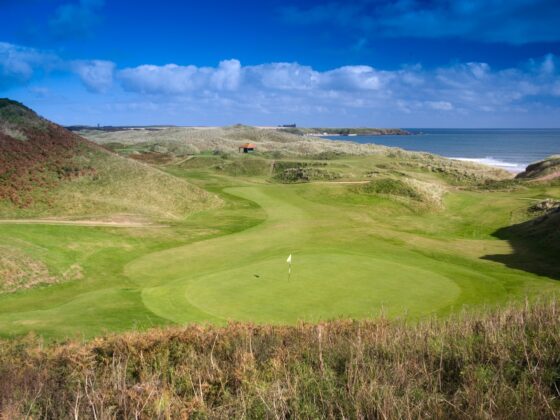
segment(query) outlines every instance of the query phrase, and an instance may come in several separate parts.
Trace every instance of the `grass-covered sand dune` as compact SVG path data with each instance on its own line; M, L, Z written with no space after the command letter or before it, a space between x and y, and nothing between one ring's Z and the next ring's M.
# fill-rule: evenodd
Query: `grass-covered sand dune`
M214 196L160 170L133 160L125 159L98 146L40 117L24 105L5 99L0 99L0 219L43 217L56 218L73 218L89 220L138 219L174 220L181 219L191 213L220 204L220 200Z

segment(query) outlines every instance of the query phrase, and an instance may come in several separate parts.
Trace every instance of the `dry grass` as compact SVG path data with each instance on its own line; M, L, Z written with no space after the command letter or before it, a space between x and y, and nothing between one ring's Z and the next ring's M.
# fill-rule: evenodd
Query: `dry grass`
M421 202L425 204L430 209L439 209L443 208L443 198L447 190L443 185L437 183L421 181L416 179L407 177L402 180L416 192Z
M73 218L104 221L113 220L126 214L136 221L155 220L181 220L191 214L201 210L218 207L223 203L218 197L183 180L165 173L151 166L107 152L92 149L84 151L82 155L74 158L75 165L81 165L85 162L89 165L95 167L95 173L67 180L46 192L39 190L34 191L34 205L27 208L17 208L6 201L0 202L0 218L34 218L38 217Z
M0 412L7 418L31 417L36 418L435 418L558 418L560 407L560 313L556 299L545 303L506 308L484 315L472 315L450 320L426 322L414 326L382 320L364 322L342 321L294 327L278 327L235 324L223 328L194 326L112 336L83 344L74 342L45 346L32 337L0 343Z
M4 292L12 292L20 289L29 288L41 284L49 284L57 282L59 280L50 274L46 265L42 262L33 258L22 251L15 248L0 245L0 294Z
M81 178L62 185L53 203L51 213L59 215L84 217L84 215L105 219L107 215L122 214L132 214L158 220L179 220L194 212L219 206L222 202L219 198L181 179L169 175L157 169L138 162L113 155L107 155L97 161L97 172L94 176Z

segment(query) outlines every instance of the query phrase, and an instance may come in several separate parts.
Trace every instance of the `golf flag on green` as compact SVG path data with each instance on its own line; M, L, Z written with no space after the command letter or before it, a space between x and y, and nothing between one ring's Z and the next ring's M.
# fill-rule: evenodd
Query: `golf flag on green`
M291 273L292 254L290 254L286 261L289 265L288 272L288 280L290 279Z

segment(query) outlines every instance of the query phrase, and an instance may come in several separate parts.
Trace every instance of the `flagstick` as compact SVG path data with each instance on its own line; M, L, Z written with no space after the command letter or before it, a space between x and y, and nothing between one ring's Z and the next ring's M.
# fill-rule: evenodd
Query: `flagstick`
M291 263L289 264L288 277L288 281L290 280L291 274Z

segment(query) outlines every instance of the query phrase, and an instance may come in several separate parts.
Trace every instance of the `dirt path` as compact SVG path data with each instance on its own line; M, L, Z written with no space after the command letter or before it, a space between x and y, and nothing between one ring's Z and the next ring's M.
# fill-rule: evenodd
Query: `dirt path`
M184 159L177 162L170 163L172 164L170 165L178 166L194 158L194 156L188 156L188 157Z
M143 222L108 222L89 220L81 220L77 221L63 220L41 219L0 219L0 224L30 224L53 225L67 225L78 226L101 227L114 227L129 228L152 227L161 227L164 225L159 225Z
M369 180L364 180L360 181L319 181L313 182L311 183L320 184L366 184L370 182Z

